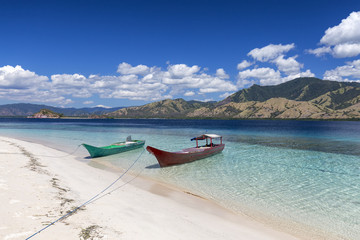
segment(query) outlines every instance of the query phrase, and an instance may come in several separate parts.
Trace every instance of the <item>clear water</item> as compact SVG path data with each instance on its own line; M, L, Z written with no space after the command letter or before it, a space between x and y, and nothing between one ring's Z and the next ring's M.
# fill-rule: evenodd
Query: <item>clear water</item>
M133 139L146 139L146 144L166 150L173 151L192 146L191 138L205 132L223 135L226 146L222 153L196 162L167 168L159 168L156 158L141 149L97 159L97 163L109 164L125 169L142 153L133 171L154 179L168 183L217 202L227 208L250 216L287 231L300 234L305 231L320 236L330 236L336 239L360 239L360 122L300 121L269 121L255 120L251 121L193 120L51 120L30 119L0 119L0 135L10 136L41 143L71 153L75 151L78 145L84 142L99 146L125 139L128 135L132 135ZM74 153L80 159L90 161L86 149L80 148Z

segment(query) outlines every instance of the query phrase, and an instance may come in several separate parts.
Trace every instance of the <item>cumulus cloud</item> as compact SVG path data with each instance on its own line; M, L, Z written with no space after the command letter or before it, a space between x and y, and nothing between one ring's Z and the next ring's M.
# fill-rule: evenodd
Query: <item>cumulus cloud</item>
M295 74L292 74L282 78L282 82L284 82L292 80L296 78L305 77L315 77L315 73L314 75L309 69L304 72L300 72Z
M133 66L124 62L118 65L118 75L106 76L92 74L87 77L81 74L76 73L72 74L57 74L51 75L50 79L45 76L40 76L35 73L28 70L24 70L21 66L5 66L0 68L0 98L5 98L30 102L52 102L63 105L73 102L72 98L88 98L93 96L97 96L101 98L116 98L121 99L155 101L163 99L183 96L187 97L195 95L195 92L202 94L204 98L210 93L232 91L237 91L236 85L229 80L229 75L221 68L217 69L215 74L208 74L206 68L202 68L196 65L190 66L183 64L168 65L165 70L155 66L151 67L143 65ZM83 101L83 104L92 104L92 101Z
M0 98L4 98L24 102L32 102L53 103L55 102L61 105L67 104L72 102L72 100L58 94L55 89L53 89L48 77L39 75L32 71L23 69L22 67L18 65L14 67L9 65L0 67Z
M244 81L245 79L245 83L249 83L249 81L254 80L259 80L261 85L272 85L281 82L281 75L279 71L275 71L274 69L270 68L257 68L255 69L248 69L239 73L238 76L238 83L236 83L240 86L244 85Z
M256 68L251 70L249 69L238 73L238 79L237 83L238 87L243 87L252 85L256 83L262 85L275 85L279 84L301 77L315 77L315 76L309 69L304 72L293 73L286 76L282 76L281 71L270 68Z
M47 89L36 88L22 89L5 89L0 87L0 98L4 98L21 102L30 102L51 103L55 103L59 105L65 105L73 102L72 100L63 96L59 96L59 94L51 90Z
M229 75L227 74L226 73L224 69L223 68L219 68L218 70L217 68L216 75L216 76L220 78L221 79L229 79Z
M73 75L67 74L56 74L51 76L52 83L55 85L66 87L72 86L73 87L81 87L85 85L86 83L86 77L82 75L78 74L71 74Z
M186 91L184 95L185 96L194 96L195 94L195 92L191 91Z
M328 53L332 53L332 51L331 47L328 46L324 47L326 46L314 49L309 49L305 51L308 53L313 54L317 56L318 57L322 56Z
M246 60L243 60L242 62L237 65L237 69L240 70L242 70L252 65L253 63L250 62Z
M183 79L187 77L191 76L200 71L200 67L199 67L196 65L190 67L184 64L178 64L174 65L170 65L168 66L168 70L167 72L170 78L173 79Z
M311 50L308 50L308 52L318 56L328 53L337 58L341 58L352 57L356 56L360 54L360 32L359 28L360 24L360 11L358 12L352 12L347 18L342 20L340 24L336 26L328 28L325 32L324 36L320 40L320 44L325 46Z
M360 11L358 12L353 12L345 19L343 19L339 25L329 28L325 31L325 35L321 38L320 43L323 44L327 45L332 46L340 44L349 43L359 42L360 38L360 33L359 29L360 23Z
M343 43L345 44L340 44L336 45L333 49L333 56L337 58L353 57L359 55L360 53L360 43L351 43L353 44L347 43ZM360 23L359 25L359 32L360 30Z
M334 69L326 71L324 75L324 79L328 80L341 81L355 81L360 82L360 59L349 62L347 62L346 65L337 67Z
M28 70L24 70L21 66L18 65L14 67L12 66L7 65L0 68L0 87L2 88L17 89L26 89L45 84L48 80L48 77L44 76L40 76L35 73Z
M177 64L175 65L169 65L166 71L162 71L154 73L154 78L158 79L164 84L171 88L170 94L178 94L182 92L186 92L186 89L198 89L199 93L209 93L227 91L233 91L237 89L235 85L231 81L227 81L228 76L223 69L218 69L215 75L210 75L202 72L200 67L196 65L190 67L184 64Z
M277 44L278 45L270 44L262 48L255 48L247 54L255 60L252 63L246 60L239 63L237 67L239 71L237 79L237 84L238 88L248 87L254 84L267 85L276 85L300 77L312 77L316 76L309 70L301 73L301 69L305 66L296 60L298 56L297 55L289 57L285 55L296 46L292 43L287 45ZM271 67L259 67L258 64L263 65L268 65ZM253 69L245 69L252 65L254 65ZM273 68L274 64L277 68Z
M228 97L234 93L235 92L225 92L225 93L220 95L219 97L222 99L224 99Z
M256 48L252 50L248 53L248 56L250 56L256 60L262 62L266 62L270 60L272 60L289 51L295 47L295 45L293 43L291 44L284 45L280 44L276 45L272 44L266 46L262 48Z
M121 74L129 74L144 75L148 73L150 69L147 66L143 65L138 65L134 67L131 65L125 62L119 64L117 72Z
M275 63L279 70L283 72L287 75L290 75L299 73L301 68L303 67L303 65L296 61L297 56L286 58L282 55L271 61L274 63Z
M215 75L211 75L204 72L208 69L202 69L198 65L189 66L185 64L178 64L170 65L170 63L165 71L157 67L147 67L148 71L145 76L136 75L137 81L132 84L125 85L121 84L116 87L114 91L103 93L102 96L118 98L126 98L134 100L158 100L166 98L171 98L176 95L191 96L195 94L194 89L200 94L228 91L236 91L237 88L231 81L225 80L229 78L224 69L217 69ZM118 81L120 81L130 75L130 73L119 76ZM123 62L121 65L126 66ZM97 81L93 84L98 84Z
M103 105L96 105L95 107L105 108L109 108L107 109L111 108L111 107Z

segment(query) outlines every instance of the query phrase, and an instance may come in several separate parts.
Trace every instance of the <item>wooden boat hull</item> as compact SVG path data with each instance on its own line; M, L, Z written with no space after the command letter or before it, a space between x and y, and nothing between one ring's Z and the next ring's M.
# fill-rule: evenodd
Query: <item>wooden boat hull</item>
M165 151L149 146L146 147L147 151L154 155L159 163L160 167L165 167L175 165L182 164L194 161L208 157L218 153L222 152L225 146L225 144L220 144L215 146L202 148L203 147L197 148L193 148L183 149L182 151L176 152L169 152Z
M124 152L143 147L145 143L145 141L141 140L132 140L133 143L127 144L124 142L115 143L111 145L102 147L97 147L90 145L86 144L82 144L88 151L91 157L93 158L111 155L120 153Z

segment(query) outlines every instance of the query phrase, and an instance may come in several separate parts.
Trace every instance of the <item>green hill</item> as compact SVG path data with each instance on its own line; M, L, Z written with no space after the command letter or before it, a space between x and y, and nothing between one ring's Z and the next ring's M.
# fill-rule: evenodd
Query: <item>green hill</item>
M63 114L56 113L48 109L42 109L37 113L34 114L30 117L35 118L59 118L63 117Z
M93 115L100 115L111 112L116 111L122 107L114 108L104 108L100 107L86 108L82 108L78 109L74 108L62 108L43 105L24 103L15 103L17 104L12 104L0 105L0 116L13 117L20 117L29 116L34 114L38 112L42 109L48 109L55 112L62 114L65 116L86 117Z
M303 101L307 101L312 100L325 94L329 92L335 91L347 87L360 88L360 83L342 82L323 80L316 78L298 78L291 81L286 82L278 85L270 86L260 86L255 84L249 88L238 91L222 101L219 102L217 106L225 104L230 102L241 103L239 102L258 101L263 102L272 98L284 98L290 100ZM346 96L345 95L341 95L338 101L342 101L341 98Z
M168 100L160 101L137 107L124 108L108 114L109 117L128 118L211 118L234 119L262 118L295 119L360 119L360 83L351 82L340 82L323 80L315 78L298 78L278 85L270 86L264 86L254 85L249 88L238 91L220 102L214 103L212 102L208 103L193 101L186 101L182 99Z
M360 83L352 82L340 82L323 80L316 78L298 78L278 85L270 86L264 86L254 85L249 88L241 90L221 101L217 102L186 101L180 98L173 100L169 99L151 103L141 106L122 108L114 108L110 109L100 108L83 108L79 109L71 108L58 108L44 105L26 104L9 104L0 106L0 116L28 116L38 113L37 117L42 116L58 117L47 112L46 115L39 110L43 109L67 116L82 116L120 118L209 118L232 119L272 118L279 119L360 119Z
M181 99L170 100L172 99L163 100L158 102L155 102L141 106L125 108L116 111L111 113L105 115L109 117L134 118L180 118L184 117L196 109L203 107L211 107L215 104L212 102L188 101Z

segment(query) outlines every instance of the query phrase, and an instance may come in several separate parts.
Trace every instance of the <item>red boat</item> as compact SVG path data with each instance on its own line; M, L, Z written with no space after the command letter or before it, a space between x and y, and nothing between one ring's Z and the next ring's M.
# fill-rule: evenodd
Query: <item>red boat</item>
M196 147L184 149L180 151L174 152L169 152L165 151L149 146L146 148L148 152L154 155L157 159L161 167L176 165L190 162L208 157L221 152L225 146L222 142L222 136L217 135L213 134L205 134L198 137L191 139L191 141L196 140ZM206 140L206 144L202 146L199 146L198 141L200 140ZM214 139L218 139L219 143L214 143Z

